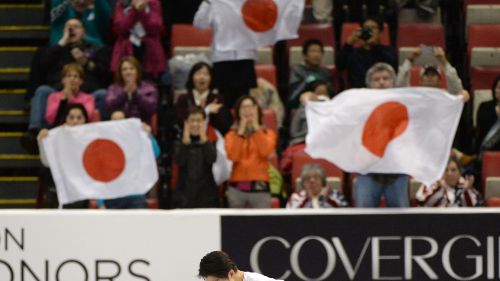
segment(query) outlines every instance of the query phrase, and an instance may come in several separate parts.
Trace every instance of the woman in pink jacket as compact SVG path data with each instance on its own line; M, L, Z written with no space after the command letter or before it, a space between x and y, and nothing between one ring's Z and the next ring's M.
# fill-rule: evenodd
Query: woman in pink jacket
M143 122L150 123L152 115L157 111L158 91L154 85L143 80L142 79L142 74L140 62L134 57L129 56L121 58L119 65L119 69L116 73L115 83L110 86L106 97L106 106L110 113L119 110L123 110L127 116L140 118Z
M46 122L52 126L57 126L63 124L65 121L65 116L69 104L81 104L85 107L89 119L92 119L94 114L95 104L94 97L86 93L80 91L80 86L82 85L84 72L82 68L78 63L64 65L61 76L63 87L62 91L54 93L50 95L47 104L45 116Z
M166 64L166 57L161 42L161 37L163 30L163 21L160 0L120 0L116 2L115 9L113 16L113 29L117 35L117 39L114 46L111 63L111 71L117 72L120 59L125 56L135 56L143 65L145 74L154 78L158 78L161 73L165 70Z

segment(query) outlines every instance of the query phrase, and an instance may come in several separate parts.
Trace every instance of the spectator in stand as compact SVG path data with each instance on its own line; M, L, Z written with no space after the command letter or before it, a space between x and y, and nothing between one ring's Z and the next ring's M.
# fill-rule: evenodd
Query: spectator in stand
M174 206L181 208L215 208L219 206L218 189L212 171L212 167L215 162L217 157L215 144L207 139L206 125L206 117L205 110L201 107L195 106L191 107L184 122L184 127L182 140L176 143L174 151L174 158L179 167L179 178L174 199Z
M145 194L135 194L119 198L104 200L96 200L96 204L98 208L103 209L147 209L148 206ZM148 134L150 138L154 154L156 159L158 159L160 155L160 149L156 139L152 134L150 125L143 123L143 128ZM126 112L122 110L116 110L111 113L110 120L122 120L128 118ZM136 117L134 116L128 116L131 117Z
M477 114L477 122L478 138L477 143L480 148L480 151L489 150L500 150L500 75L494 81L492 87L492 92L493 100L486 102L480 104Z
M416 198L419 206L430 207L473 207L482 206L483 204L481 196L477 190L473 188L474 181L474 177L470 175L469 176L461 177L462 170L460 162L457 157L450 157L445 171L441 180L437 182L429 187L422 185L416 193Z
M329 23L332 21L333 13L332 15L333 9L333 0L313 0L312 3L313 16L316 21L320 23Z
M329 94L328 87L328 83L322 80L318 80L313 82L308 91L305 92L301 95L300 100L301 104L299 108L296 112L292 120L290 127L290 145L302 144L305 143L305 139L308 131L307 128L307 124L305 108L305 103L308 101L325 101L330 99Z
M458 95L462 93L463 89L462 82L457 73L456 69L448 62L444 50L440 47L432 47L432 52L441 65L443 67L449 93L453 95ZM397 78L397 87L410 87L410 80L411 70L413 63L422 53L423 46L420 46L412 53L405 60L399 67ZM441 86L442 75L439 69L439 67L431 65L427 65L422 68L420 75L419 86L428 87L440 88Z
M94 102L94 98L90 95L81 91L80 92L80 87L83 82L83 77L84 73L82 67L78 64L69 64L63 67L61 75L63 90L59 92L56 92L50 95L47 103L47 107L45 113L45 118L48 124L52 126L57 126L65 123L67 110L70 104L81 104L85 107L88 118L92 119L94 112L95 105Z
M305 139L308 131L305 108L306 101L325 101L330 99L327 82L320 80L316 80L309 85L304 93L300 97L300 106L298 110L296 110L292 117L290 128L290 139L288 147L283 151L280 163L280 169L283 174L290 174L292 169L292 163L294 154L298 151L303 151L305 148Z
M231 125L232 119L231 115L225 104L223 96L219 95L213 88L212 69L206 62L198 62L191 68L186 85L187 93L180 96L176 104L177 119L181 128L187 117L189 109L192 107L199 106L203 108L208 116L209 124L223 135L227 133Z
M394 69L397 65L396 51L392 46L382 45L381 40L381 36L383 29L383 22L375 18L368 18L363 22L362 27L352 33L342 48L338 56L337 66L342 70L347 70L349 85L350 88L361 88L369 86L365 82L366 72L370 67L379 62L384 62L390 64ZM356 44L360 44L360 47L356 47Z
M135 56L142 64L145 78L150 79L158 79L161 74L165 69L166 65L166 58L161 41L161 36L164 30L161 4L159 0L120 0L116 2L115 9L113 16L113 29L118 36L113 49L113 54L111 62L111 68L112 72L117 72L119 68L120 59L125 56Z
M91 93L94 97L96 105L102 115L106 116L105 105L106 88L109 82L109 50L105 47L98 47L84 40L85 31L81 20L75 19L71 19L66 22L64 30L64 35L56 45L47 48L40 57L40 64L44 66L45 78L41 80L45 83L36 89L31 105L30 119L29 123L28 130L24 137L24 143L33 141L39 130L48 126L44 122L45 110L47 106L47 100L51 94L62 88L60 74L64 66L71 63L79 64L83 70L85 78L80 87L83 92Z
M378 207L382 195L384 195L388 207L409 207L408 188L409 184L407 175L401 174L380 174L370 173L365 175L357 174L354 189L356 207ZM377 63L370 68L366 74L366 83L369 88L378 89L382 89L393 88L395 84L396 75L392 66L386 63Z
M155 114L157 110L158 98L158 91L154 85L142 79L142 68L140 62L134 57L129 56L121 58L119 65L119 70L115 74L115 83L110 86L106 97L106 107L111 112L121 109L124 111L126 116L139 118L144 122L150 124L151 120L151 116Z
M86 108L81 104L77 103L68 105L64 117L64 126L68 126L71 127L81 125L89 122ZM56 208L59 206L56 189L52 180L52 184L49 184L49 189L43 191L44 195L45 208ZM49 133L49 129L43 128L39 133L37 137L38 143L39 148L40 146L40 159L42 163L45 167L49 167L43 147L41 144L41 140L47 137ZM64 205L63 204L63 208L68 209L84 209L88 208L88 200L84 200Z
M323 60L324 48L323 43L317 39L309 39L303 44L302 49L304 63L294 66L291 71L289 80L290 94L288 101L288 109L294 109L298 107L300 94L304 92L307 87L307 85L317 80L321 80L328 83L329 96L333 96L333 90L332 83L333 79L330 70L329 70L321 65Z
M111 18L112 10L108 0L51 0L51 8L50 15L51 19L50 34L50 45L56 45L64 35L65 31L65 25L68 20L74 18L78 19L82 22L83 26L87 32L85 36L85 40L90 43L97 46L103 46L107 35L109 34L109 26Z
M225 23L218 17L213 9L210 1L202 1L194 17L193 25L200 29L207 29L211 28L213 32L212 48L211 52L213 67L213 80L214 86L224 98L228 108L232 108L240 96L249 95L250 89L257 87L256 80L257 80L254 65L257 58L257 49L227 50L221 50L217 48L217 42L227 35L220 33L221 25Z
M332 189L332 187L328 185L326 175L324 169L318 164L307 164L303 166L300 177L303 190L293 193L289 199L287 204L287 208L327 208L348 207L348 203L341 192Z
M236 120L233 128L229 131L225 137L225 143L228 159L234 162L226 193L228 204L230 208L243 208L248 206L252 208L269 208L271 205L271 195L269 185L269 163L268 158L274 151L276 147L277 137L273 130L266 129L262 124L262 112L256 100L249 96L243 96L237 102L235 108L235 114Z
M277 128L282 128L283 122L285 116L284 107L277 90L275 86L265 79L259 77L257 80L257 88L251 89L250 95L257 100L259 105L263 110L268 109L272 109L276 114L277 124Z

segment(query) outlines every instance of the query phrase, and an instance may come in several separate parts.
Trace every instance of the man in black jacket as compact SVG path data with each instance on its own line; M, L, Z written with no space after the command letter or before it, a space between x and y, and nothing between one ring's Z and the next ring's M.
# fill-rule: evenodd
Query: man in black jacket
M365 80L365 75L368 69L376 63L383 62L390 64L393 68L397 68L397 59L395 49L391 46L381 45L381 36L383 29L383 23L377 19L373 18L368 18L363 23L361 28L352 33L342 48L338 58L337 64L340 70L347 70L349 83L349 88L359 88L366 87Z

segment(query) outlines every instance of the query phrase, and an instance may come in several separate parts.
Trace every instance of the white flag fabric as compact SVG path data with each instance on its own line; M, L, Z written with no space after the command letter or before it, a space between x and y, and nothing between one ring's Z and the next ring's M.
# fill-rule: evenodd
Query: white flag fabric
M291 39L298 37L297 31L300 25L304 8L304 0L211 0L213 20L217 22L217 27L216 38L214 38L215 49L220 51L243 50L252 50L266 46L271 45L280 40Z
M217 136L216 147L217 157L215 162L212 167L212 172L214 176L214 179L217 185L220 185L230 178L232 170L232 166L233 162L227 158L227 153L225 149L225 144L224 137L218 130L214 130Z
M367 173L401 173L411 175L417 180L429 186L441 177L445 169L454 137L460 118L463 106L462 98L454 96L435 88L413 88L373 89L353 89L345 91L330 101L324 102L307 102L306 109L308 132L306 139L306 152L316 158L324 158L348 172Z
M65 204L86 199L110 199L135 194L144 194L158 181L158 173L151 142L148 135L142 128L142 124L139 119L133 118L123 120L94 123L72 127L60 127L50 130L48 136L42 140L43 150L50 167L53 178L55 183L60 204Z

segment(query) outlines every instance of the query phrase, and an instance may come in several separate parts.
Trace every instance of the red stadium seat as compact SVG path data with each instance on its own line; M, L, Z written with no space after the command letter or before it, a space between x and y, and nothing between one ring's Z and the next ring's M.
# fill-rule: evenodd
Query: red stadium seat
M482 89L491 89L493 82L496 77L500 75L500 67L486 67L476 66L470 68L471 92L474 93L474 91Z
M414 24L399 24L397 47L414 47L423 44L423 45L445 47L445 42L444 29L441 24L431 24L418 23Z
M467 54L470 62L472 48L477 47L500 47L500 24L472 24L468 26L468 41Z
M268 81L276 87L277 86L276 73L276 69L275 65L271 64L261 64L259 65L255 65L255 68L257 77L259 77L263 78Z
M341 46L343 46L347 41L347 40L354 31L360 28L360 25L357 23L344 23L342 26L341 42ZM389 45L390 43L389 30L388 26L385 22L384 25L384 29L381 36L381 43L385 45Z
M500 207L500 197L491 197L487 199L486 199L485 203L486 207Z
M265 109L261 111L263 111L262 122L266 127L273 130L276 134L278 133L277 126L277 120L276 113L271 109Z
M334 33L333 28L331 24L306 24L299 27L298 33L299 37L295 39L289 40L287 42L287 47L288 49L293 46L302 46L304 42L308 40L313 38L321 40L325 46L335 46Z
M483 154L482 164L481 181L481 190L484 195L486 178L491 177L500 177L500 152L488 151Z
M302 168L306 164L311 164L313 163L320 164L324 169L327 177L338 177L341 183L340 188L341 192L344 185L343 180L343 171L339 168L333 164L324 159L317 159L313 158L304 151L297 151L293 154L292 167L292 182L295 186L295 181L300 175Z
M189 24L174 24L172 27L171 50L173 54L173 49L178 46L187 46L191 47L200 46L210 46L212 41L212 30L200 30Z
M420 78L420 73L422 69L423 66L415 65L413 66L412 67L410 77L410 85L413 86L419 86L420 84L419 80ZM447 89L447 84L446 77L444 74L444 70L442 66L443 65L439 65L440 70L441 74L441 83L440 87L443 89Z
M280 203L280 202L279 198L273 197L272 196L271 203L271 208L281 208Z

